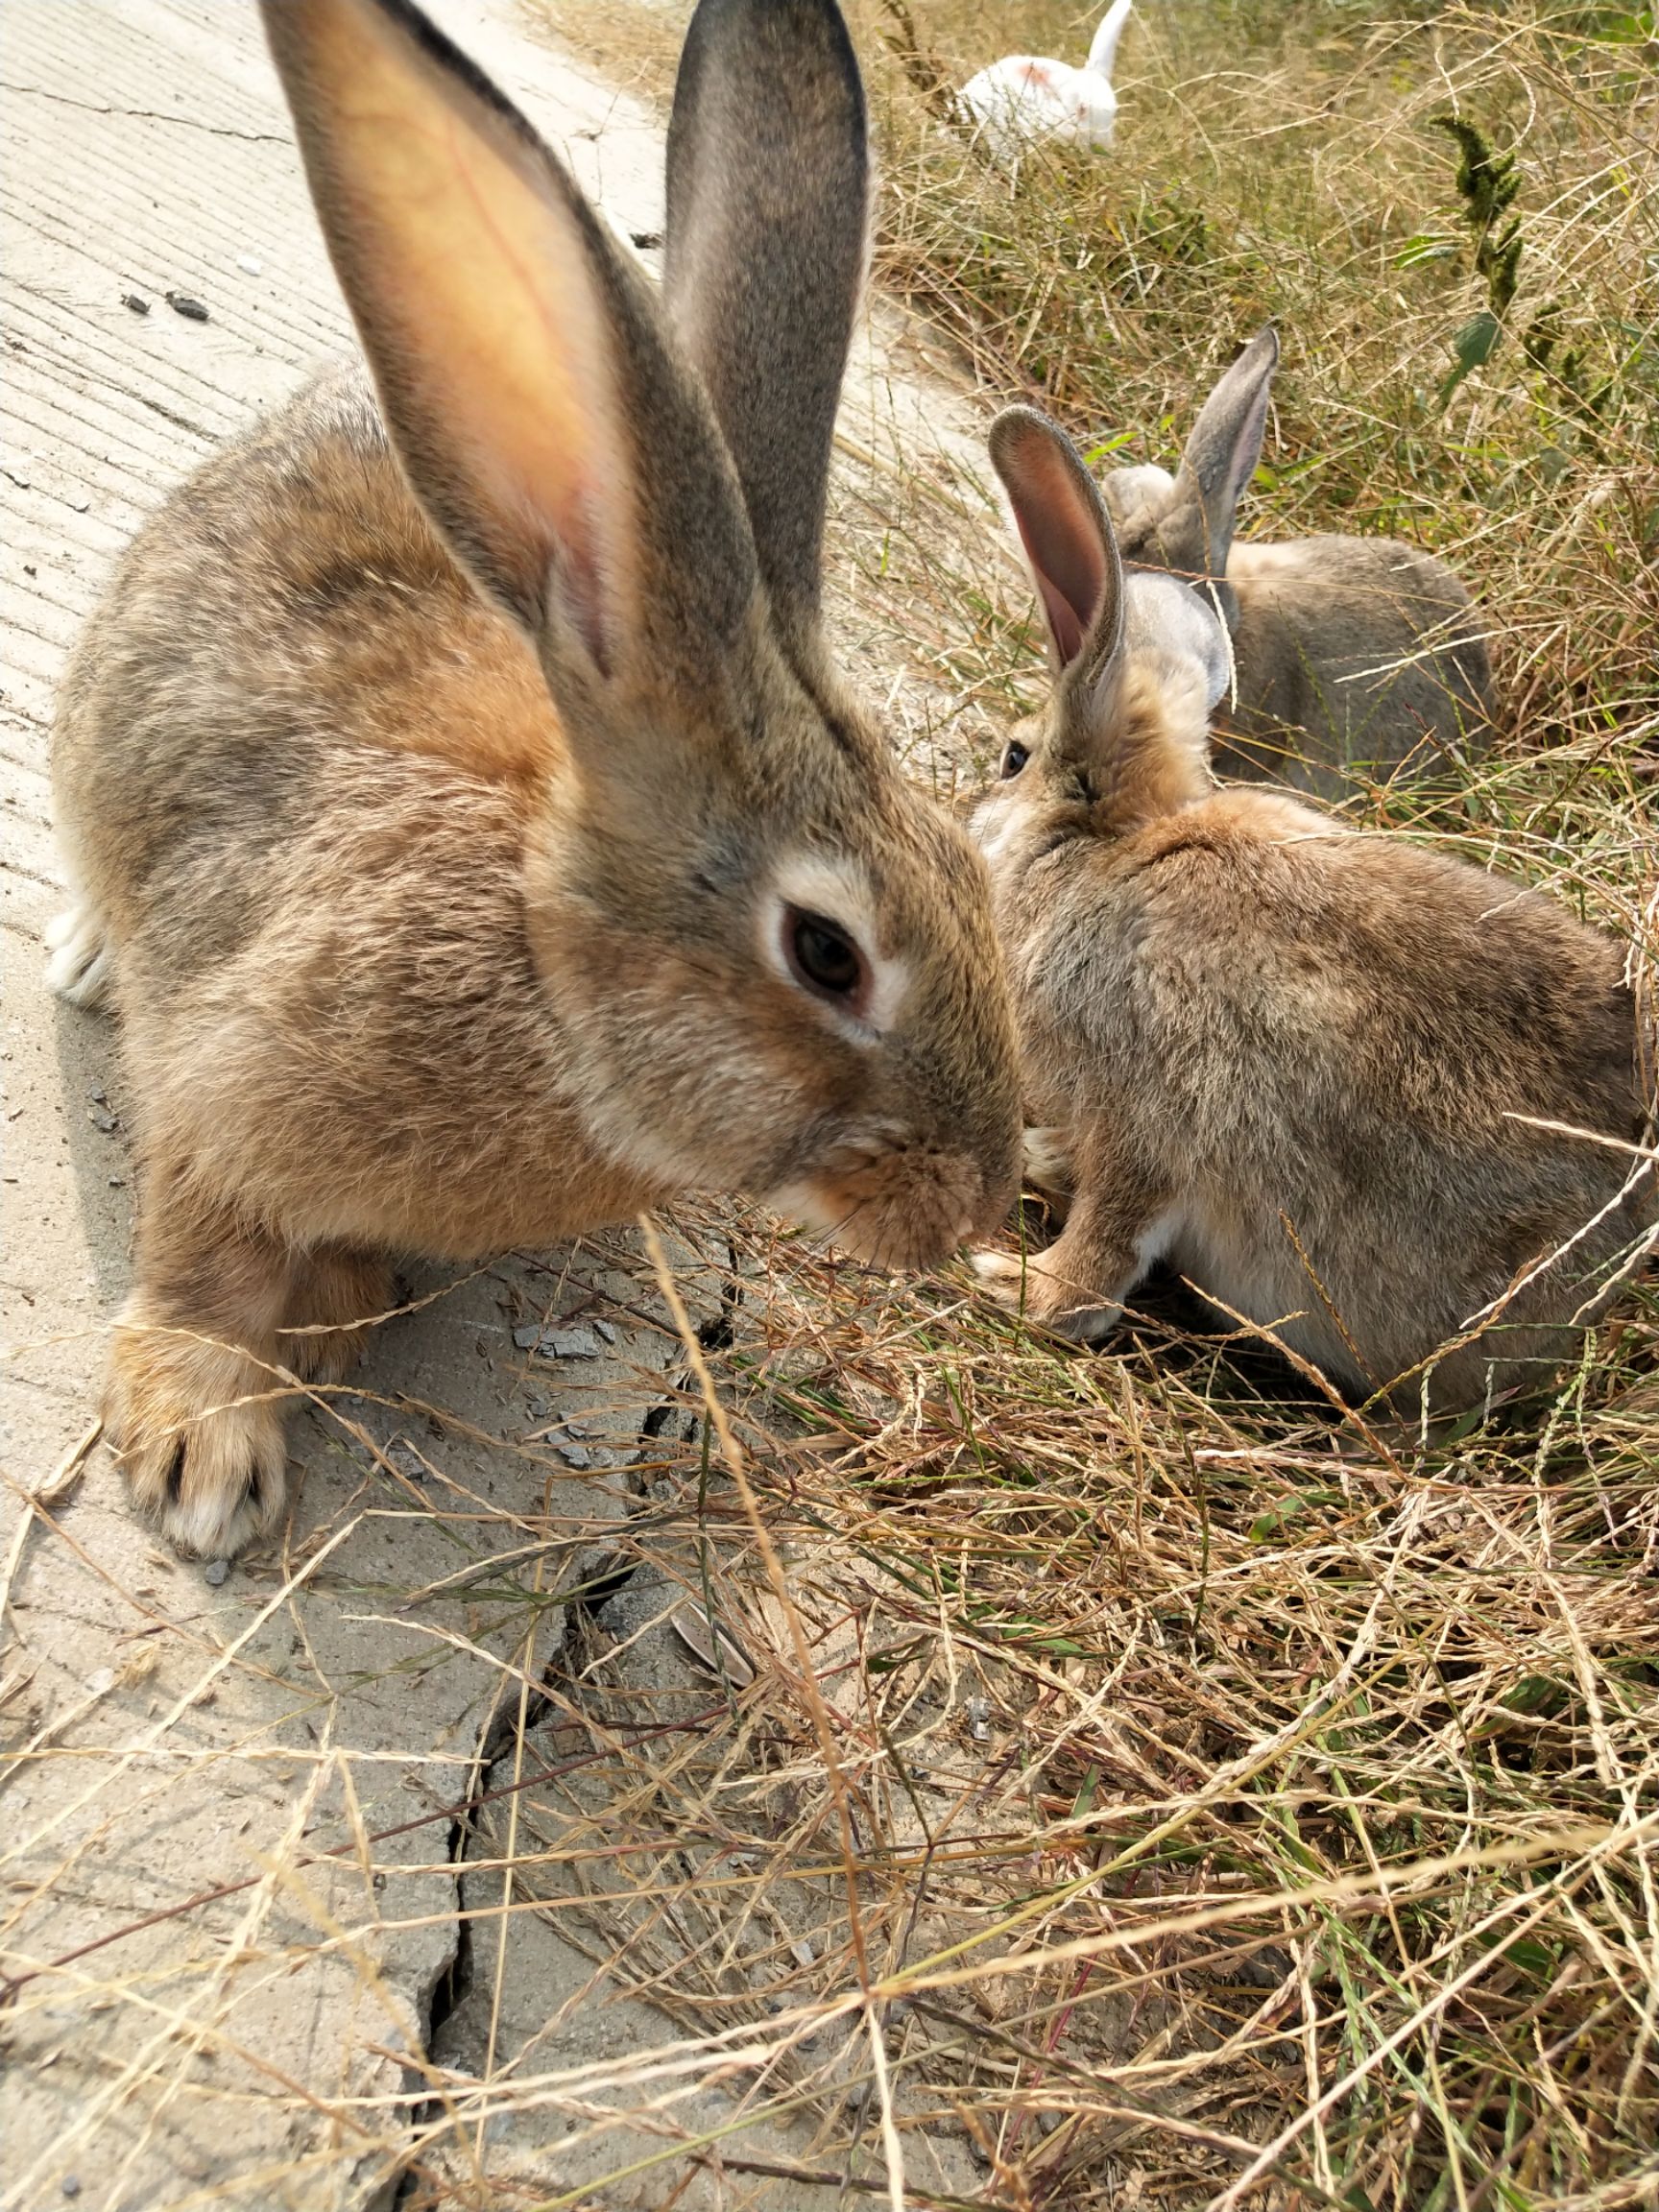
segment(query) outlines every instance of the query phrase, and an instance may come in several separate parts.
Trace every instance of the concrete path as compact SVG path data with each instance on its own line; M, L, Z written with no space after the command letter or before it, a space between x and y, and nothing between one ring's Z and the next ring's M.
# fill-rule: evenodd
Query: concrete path
M609 1986L592 1936L570 1943L544 1915L477 1924L464 1943L459 1907L487 1915L502 1878L465 1871L482 1838L502 1849L515 1783L570 1751L543 1687L569 1611L557 1603L640 1500L639 1441L673 1405L682 1354L628 1240L417 1286L428 1302L383 1333L357 1394L313 1406L296 1425L301 1503L281 1551L225 1571L179 1564L132 1523L93 1431L104 1326L125 1285L131 1200L116 1040L107 1022L46 999L40 936L60 894L50 827L47 728L63 652L138 518L205 453L349 337L251 9L237 0L8 0L0 23L5 179L0 883L5 916L0 1142L6 1360L0 1367L0 1963L12 1982L0 2019L0 2207L302 2207L407 2203L816 2204L819 2191L662 2156L678 2139L719 2135L735 2107L706 2060L685 2063L650 2137L610 2125L618 2062L676 2042L675 2021ZM661 229L661 146L653 122L542 45L499 3L443 10L461 40L520 98L625 235ZM977 530L971 414L919 367L899 374L890 316L854 375L835 554L848 581L890 501L886 463L903 451L908 497L943 497ZM527 2050L548 2090L493 2120L489 2084ZM924 739L940 709L912 677L881 690ZM789 2172L798 2148L784 2125L745 2135L753 2161ZM679 1594L670 1563L630 1634L644 1650ZM709 1680L660 1656L653 1687L706 1706ZM970 2187L974 2173L944 2140L924 2157L935 2186ZM688 1295L706 1310L719 1294L683 1249ZM842 590L841 623L855 659L870 641ZM588 1790L586 1817L603 1816L604 1777Z

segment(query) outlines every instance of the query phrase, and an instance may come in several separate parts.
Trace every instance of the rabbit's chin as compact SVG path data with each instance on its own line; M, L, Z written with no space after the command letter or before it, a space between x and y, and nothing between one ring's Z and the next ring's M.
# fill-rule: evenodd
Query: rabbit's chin
M770 1194L768 1202L777 1213L826 1234L837 1247L870 1266L896 1271L935 1266L977 1234L986 1233L1011 1201L1012 1192L990 1192L979 1166L963 1154L920 1145L891 1147L880 1152L831 1164Z

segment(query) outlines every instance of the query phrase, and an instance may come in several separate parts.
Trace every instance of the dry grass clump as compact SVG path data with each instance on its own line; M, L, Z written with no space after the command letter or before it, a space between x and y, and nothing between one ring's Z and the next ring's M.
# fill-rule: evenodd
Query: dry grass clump
M437 2067L418 2160L438 2205L587 2204L588 2196L458 2173L455 2149L487 2121L560 2110L622 2171L659 2175L663 2203L689 2173L789 2179L900 2203L1101 2212L1126 2204L1606 2209L1650 2203L1659 2178L1659 1874L1655 1300L1605 1329L1553 1402L1431 1454L1391 1450L1250 1343L1211 1334L1171 1298L1142 1316L1108 1358L1036 1343L965 1289L902 1294L736 1231L741 1301L708 1359L726 1409L712 1430L697 1376L640 1464L641 1507L588 1579L542 1682L541 1732L498 1762L476 1815L473 1947L493 1952L507 1915L541 1914L595 1960L596 1987L642 1994L682 2032L666 2083L661 2038L592 2082L539 2073L535 2042L484 2080ZM525 1604L509 1581L474 1588L473 1633L492 1643ZM714 2133L678 2104L690 2080L715 2079L743 2104ZM972 2183L939 2187L926 2152L942 2129L972 2143ZM649 1655L670 1623L696 1687ZM784 2153L750 2139L784 2114L799 2130ZM628 1614L610 1591L655 1590Z

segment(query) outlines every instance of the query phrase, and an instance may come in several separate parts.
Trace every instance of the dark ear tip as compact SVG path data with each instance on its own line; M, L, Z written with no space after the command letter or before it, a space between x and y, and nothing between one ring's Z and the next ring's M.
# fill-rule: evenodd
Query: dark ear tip
M1251 338L1244 350L1247 355L1260 349L1269 369L1276 368L1281 356L1281 346L1276 324L1271 321Z
M1018 466L1019 454L1035 440L1049 447L1068 446L1070 443L1061 427L1036 408L1022 403L1011 405L1001 410L993 421L988 435L988 448L994 468L1005 480L1009 466Z
M863 91L853 40L839 0L699 0L685 33L685 49L708 42L726 45L738 53L763 24L770 34L805 45L810 35L827 36L830 48L838 55L849 78Z

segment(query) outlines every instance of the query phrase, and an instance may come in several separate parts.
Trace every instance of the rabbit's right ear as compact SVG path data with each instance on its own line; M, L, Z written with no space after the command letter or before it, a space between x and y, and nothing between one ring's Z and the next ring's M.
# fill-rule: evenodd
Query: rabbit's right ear
M990 457L1008 496L1046 614L1056 672L1069 687L1094 692L1116 664L1123 631L1123 576L1116 540L1100 493L1068 436L1035 409L1016 405L998 414L989 433Z
M1162 551L1172 567L1190 575L1224 576L1239 501L1261 457L1272 376L1279 361L1279 343L1271 325L1256 335L1217 382L1202 409L1186 446L1160 534Z
M730 469L694 382L672 362L644 282L617 252L568 177L516 108L406 0L260 0L267 36L292 108L313 198L378 388L387 425L417 493L473 574L577 678L686 676L709 664L743 618L754 593L755 555Z
M700 0L684 44L668 133L664 293L677 336L703 378L742 486L762 575L782 630L797 645L817 630L822 534L834 423L867 257L871 180L864 95L857 62L836 0Z

